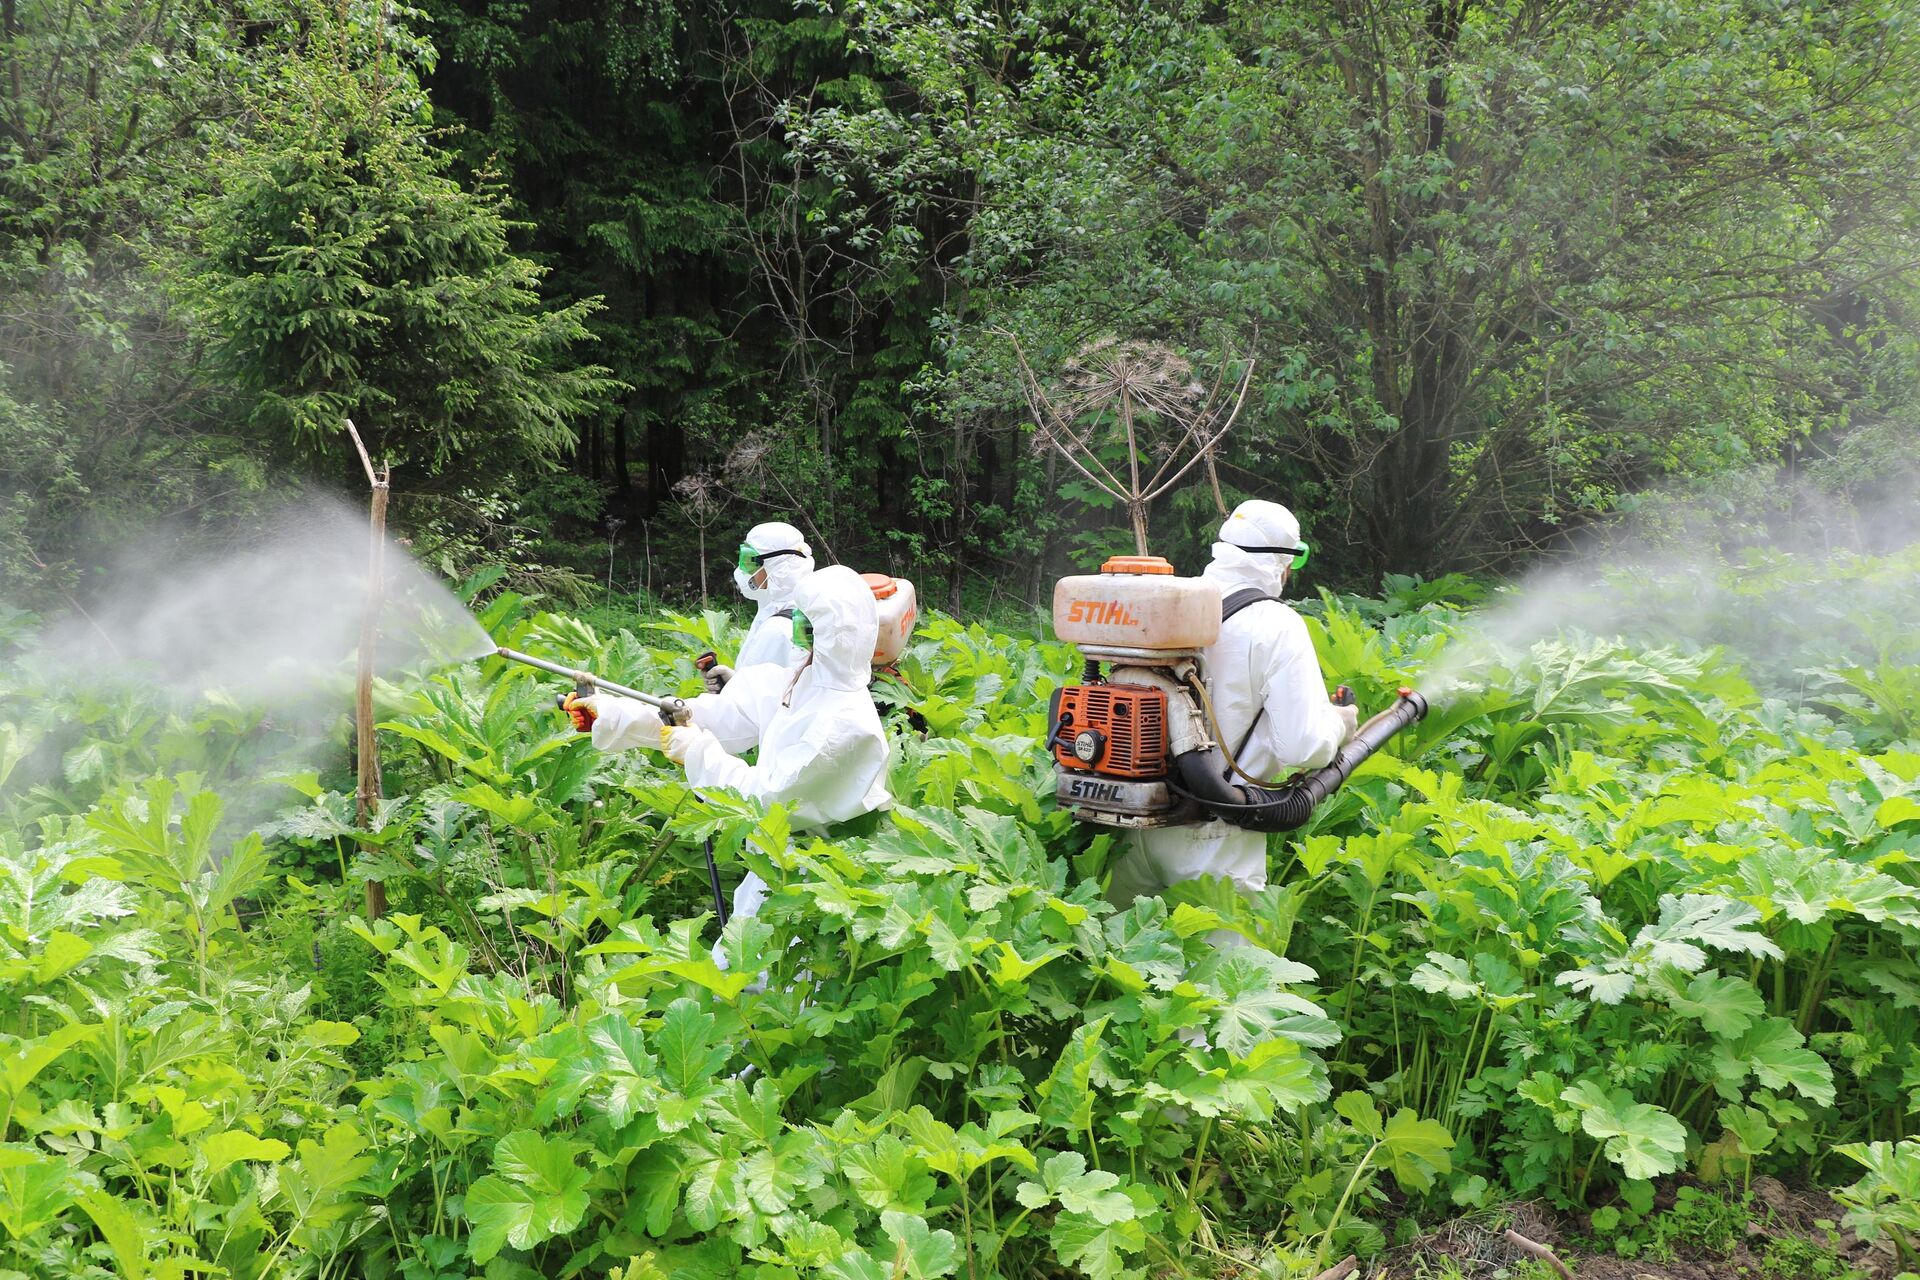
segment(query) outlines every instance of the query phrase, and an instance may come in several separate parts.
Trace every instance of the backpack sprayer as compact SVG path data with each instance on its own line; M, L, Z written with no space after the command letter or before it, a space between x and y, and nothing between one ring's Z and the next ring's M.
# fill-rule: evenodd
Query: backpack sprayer
M1086 661L1081 681L1054 692L1048 745L1057 765L1056 798L1080 820L1110 827L1159 827L1216 818L1253 831L1286 831L1299 827L1362 763L1398 732L1425 716L1429 705L1418 692L1403 688L1392 706L1366 722L1330 763L1276 786L1261 785L1243 774L1221 741L1204 678L1203 651L1220 637L1223 603L1216 585L1203 579L1175 577L1170 563L1157 556L1124 556L1108 559L1097 575L1069 576L1055 584L1054 633L1079 647Z

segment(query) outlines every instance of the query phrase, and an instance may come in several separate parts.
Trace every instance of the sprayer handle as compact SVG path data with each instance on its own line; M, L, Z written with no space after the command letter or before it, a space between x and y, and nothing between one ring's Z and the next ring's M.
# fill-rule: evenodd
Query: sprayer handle
M1330 700L1335 706L1352 706L1356 704L1356 697L1351 688L1343 684L1337 687Z

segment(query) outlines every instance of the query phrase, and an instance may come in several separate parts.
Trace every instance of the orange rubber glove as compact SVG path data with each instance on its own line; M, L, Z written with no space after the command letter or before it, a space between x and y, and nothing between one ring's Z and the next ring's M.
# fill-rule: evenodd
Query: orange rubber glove
M567 694L561 703L561 708L567 715L578 732L586 733L591 731L598 714L595 697L591 696L582 696L576 692Z

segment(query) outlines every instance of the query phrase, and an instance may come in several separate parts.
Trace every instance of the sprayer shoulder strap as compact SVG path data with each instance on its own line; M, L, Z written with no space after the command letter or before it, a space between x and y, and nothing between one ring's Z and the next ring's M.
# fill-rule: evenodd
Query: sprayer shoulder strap
M1277 601L1280 597L1269 594L1256 587L1247 587L1235 591L1222 600L1221 619L1223 624L1245 608L1259 602L1272 600Z
M1255 587L1246 587L1235 591L1222 600L1222 625L1243 609L1259 602L1280 599ZM1266 711L1263 702L1229 759L1235 763L1245 750ZM1223 778L1230 778L1234 770L1234 764L1230 762L1222 774Z
M791 621L795 613L794 607L790 606L775 611L771 616L781 619Z

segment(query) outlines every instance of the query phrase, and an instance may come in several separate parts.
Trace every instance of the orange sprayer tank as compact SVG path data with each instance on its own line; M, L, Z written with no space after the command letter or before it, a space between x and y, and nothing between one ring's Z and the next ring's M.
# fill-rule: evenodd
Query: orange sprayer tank
M1171 564L1158 557L1127 556L1110 558L1097 575L1067 576L1056 583L1052 618L1057 637L1090 650L1200 650L1215 642L1219 635L1221 599L1217 586L1202 579L1175 576Z
M877 667L889 666L897 660L903 650L917 620L917 594L911 581L879 573L868 573L861 576L875 595L878 615L878 637L871 664Z

